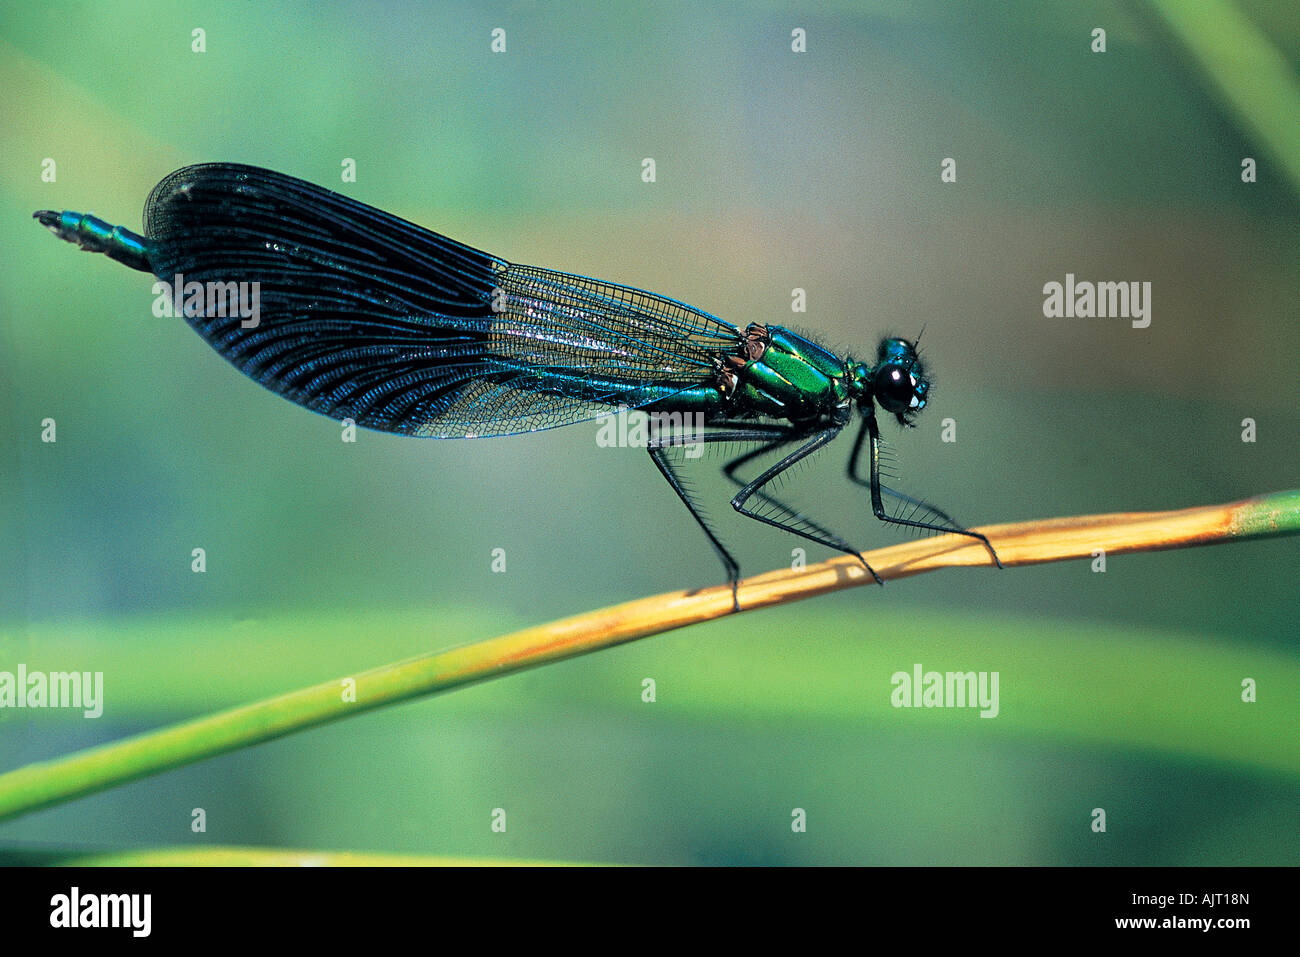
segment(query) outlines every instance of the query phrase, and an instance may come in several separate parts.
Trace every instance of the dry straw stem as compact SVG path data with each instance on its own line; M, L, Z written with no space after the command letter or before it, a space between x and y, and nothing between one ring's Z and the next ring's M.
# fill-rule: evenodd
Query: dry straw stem
M149 775L404 700L465 685L732 614L732 593L726 585L644 598L466 646L380 667L359 675L325 683L0 775L0 821ZM1119 513L1006 524L982 527L1006 567L1091 557L1100 549L1111 555L1276 536L1300 532L1300 491L1285 491L1229 504L1163 512ZM737 595L744 612L874 582L857 560L846 556L797 570L779 570L742 581ZM898 579L942 568L992 565L984 544L964 536L945 535L871 551L864 556L884 579ZM355 696L345 693L355 680Z

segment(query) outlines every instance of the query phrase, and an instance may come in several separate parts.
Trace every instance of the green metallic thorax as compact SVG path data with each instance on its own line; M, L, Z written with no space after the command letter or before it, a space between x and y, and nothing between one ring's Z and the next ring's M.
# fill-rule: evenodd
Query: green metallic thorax
M743 408L751 408L761 414L799 422L832 414L849 400L848 371L845 361L814 343L782 327L771 326L766 328L771 339L762 357L746 364L736 372L738 383L731 402Z
M782 327L751 325L738 345L737 355L724 357L716 381L682 391L665 391L663 399L641 406L648 412L703 413L708 420L742 419L763 416L797 423L820 419L846 420L852 393L850 364L822 347Z

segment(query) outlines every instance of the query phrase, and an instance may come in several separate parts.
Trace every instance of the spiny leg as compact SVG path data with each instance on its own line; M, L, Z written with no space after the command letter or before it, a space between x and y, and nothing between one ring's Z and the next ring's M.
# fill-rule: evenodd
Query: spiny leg
M774 440L742 454L728 462L722 468L723 474L736 486L742 488L747 484L746 480L739 477L734 473L742 466L774 450L806 436L806 432L791 429L786 437ZM766 503L787 513L790 518L826 538L838 538L833 533L767 492L756 489L754 495Z
M797 522L802 520L798 514L771 496L760 492L763 487L798 462L827 444L839 434L843 426L834 426L813 434L787 432L782 437L785 443L812 434L812 439L784 457L742 488L731 501L733 508L748 517L858 558L877 583L883 585L884 581L869 564L860 552L841 538L806 522L807 528L802 528L797 524L764 515L753 509L746 508L745 503L756 494L778 507Z
M667 456L665 449L699 443L728 442L767 442L785 434L775 429L746 427L694 435L677 434L660 437L656 434L652 424L652 432L647 449L656 466L685 505L712 545L724 565L733 594L733 610L739 612L737 585L739 577L739 565L713 531L701 513L678 475L677 470Z
M966 529L944 511L928 503L884 486L880 483L879 440L878 429L874 415L865 415L859 429L849 459L848 470L850 481L870 489L873 513L882 522L936 531L966 535L984 543L998 568L1003 568L998 555L985 535ZM906 503L912 504L914 508L908 517L890 516L884 507L881 495L882 490ZM858 473L858 464L863 444L870 435L870 479L863 479ZM919 509L924 509L928 514L943 520L942 523L917 520L911 517Z
M879 483L880 491L913 506L914 510L923 508L927 513L942 519L951 525L944 531L957 532L964 531L964 527L946 512L931 503L916 498ZM848 463L848 475L851 481L863 487L872 488L870 480L862 478L858 473L858 459L867 434L865 426L859 428ZM885 451L884 443L880 442L878 446L879 452ZM889 517L886 521L893 522L895 518ZM877 477L881 466L877 465Z

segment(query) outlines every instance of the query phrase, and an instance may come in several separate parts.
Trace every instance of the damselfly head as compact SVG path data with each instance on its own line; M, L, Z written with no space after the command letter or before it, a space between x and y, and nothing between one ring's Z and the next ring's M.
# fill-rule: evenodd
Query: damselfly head
M930 380L916 350L915 343L901 338L884 338L879 345L876 364L869 370L863 369L862 385L864 394L859 402L874 400L885 412L895 415L902 426L914 426L913 418L925 407L930 386ZM855 369L855 380L859 380Z

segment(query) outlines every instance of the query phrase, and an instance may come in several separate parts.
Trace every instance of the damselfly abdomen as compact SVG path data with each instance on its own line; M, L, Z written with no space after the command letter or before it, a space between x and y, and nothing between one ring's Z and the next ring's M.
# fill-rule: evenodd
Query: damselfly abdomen
M783 327L752 322L744 330L687 305L641 290L505 261L308 182L259 168L233 164L202 164L178 170L159 183L147 200L143 236L80 213L41 211L35 217L62 238L175 284L178 311L203 338L248 377L307 409L388 433L441 438L499 436L569 425L625 408L689 417L706 425L701 435L655 433L648 444L651 458L713 544L734 587L740 567L700 513L668 451L689 443L753 443L756 447L727 462L722 471L739 489L730 502L737 512L858 558L881 581L852 544L796 512L765 489L774 478L834 439L859 411L860 422L847 467L851 481L869 488L873 512L882 522L984 538L932 506L881 485L877 406L906 427L925 408L930 383L912 340L885 338L870 364L842 357ZM788 453L750 480L737 471L760 456L788 448ZM236 308L250 288L257 309ZM885 496L900 503L895 514L885 510Z

